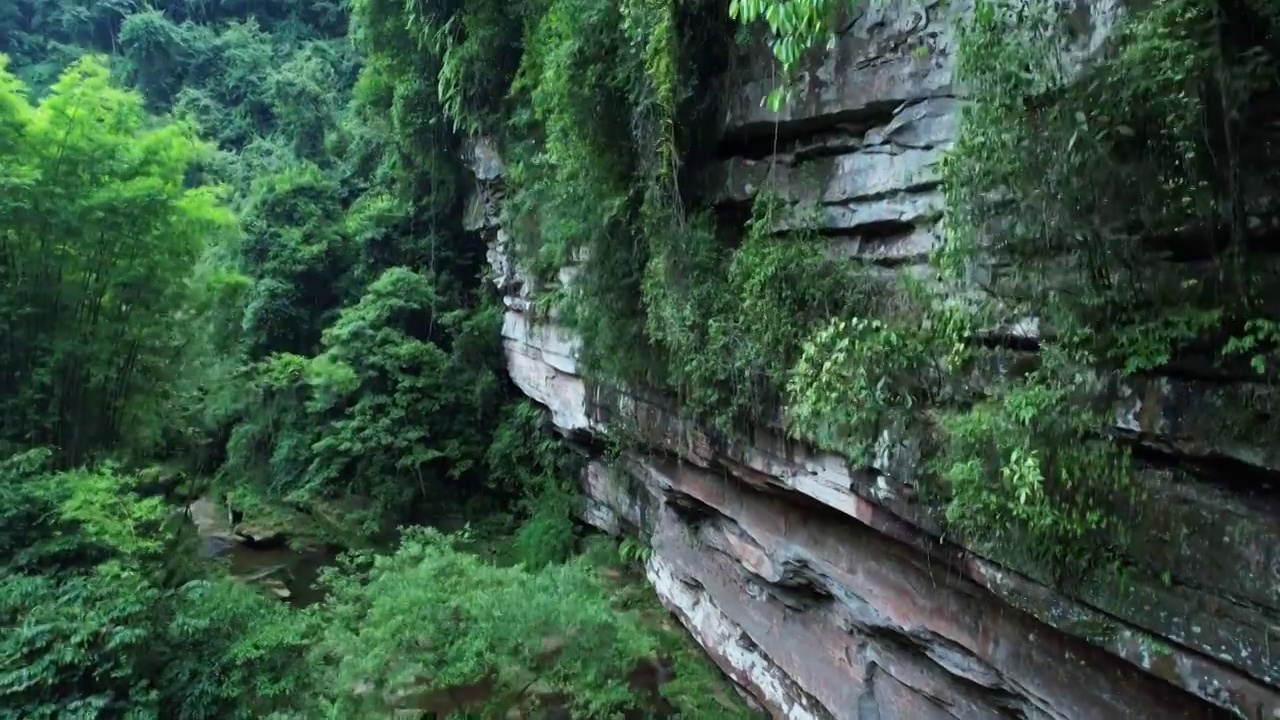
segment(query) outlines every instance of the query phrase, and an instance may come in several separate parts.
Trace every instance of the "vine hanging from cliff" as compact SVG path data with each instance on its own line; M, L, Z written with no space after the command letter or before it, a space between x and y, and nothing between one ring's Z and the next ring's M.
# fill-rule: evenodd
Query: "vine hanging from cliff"
M764 99L764 104L777 113L792 98L787 83L795 73L805 53L825 41L828 51L833 46L835 23L841 7L853 8L857 0L793 0L731 0L728 15L746 26L763 20L770 32L770 47L782 70L782 78Z

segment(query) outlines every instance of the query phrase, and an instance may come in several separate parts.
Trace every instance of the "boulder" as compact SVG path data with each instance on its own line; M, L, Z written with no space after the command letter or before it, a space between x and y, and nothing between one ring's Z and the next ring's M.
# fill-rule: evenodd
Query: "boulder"
M238 540L247 546L256 549L271 549L286 546L289 535L282 529L255 523L240 523L235 526L234 533Z
M202 557L215 557L225 554L238 542L224 510L215 502L207 498L201 497L188 504L184 509L184 513L191 521L200 540L200 553Z

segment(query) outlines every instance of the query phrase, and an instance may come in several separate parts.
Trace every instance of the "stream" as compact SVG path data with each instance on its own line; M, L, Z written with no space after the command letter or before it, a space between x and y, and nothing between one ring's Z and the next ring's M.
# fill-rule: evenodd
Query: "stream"
M321 600L324 594L314 586L321 570L335 561L338 553L328 548L295 548L288 545L284 536L278 533L245 529L233 524L225 507L202 497L187 506L187 514L200 537L200 554L204 559L228 561L230 577L260 586L263 590L288 602L295 607L305 607Z

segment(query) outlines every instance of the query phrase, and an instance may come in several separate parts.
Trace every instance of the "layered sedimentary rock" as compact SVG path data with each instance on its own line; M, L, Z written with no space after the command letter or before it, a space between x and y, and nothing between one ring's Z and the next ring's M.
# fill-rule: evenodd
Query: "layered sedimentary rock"
M777 718L860 720L956 718L1041 718L1087 720L1134 718L1280 718L1280 513L1269 485L1280 464L1266 438L1230 437L1214 413L1261 389L1166 377L1107 387L1115 402L1115 430L1155 449L1226 466L1224 483L1204 482L1174 471L1147 472L1139 478L1162 510L1135 529L1142 563L1159 571L1120 592L1108 587L1052 588L946 539L936 515L915 499L915 450L907 440L884 448L875 466L861 469L763 428L750 437L722 437L682 423L664 398L593 386L579 372L577 340L552 320L536 314L498 217L502 167L491 147L480 141L471 150L478 183L468 220L490 238L493 275L508 305L503 331L511 378L528 396L549 408L556 426L567 435L601 434L624 427L648 447L612 465L593 462L585 479L587 521L610 532L642 534L653 542L647 573L660 596L727 673ZM961 3L871 4L843 30L834 50L805 75L798 101L778 117L759 107L770 83L767 65L740 82L728 105L724 145L741 151L712 169L707 196L721 207L741 207L753 200L770 166L785 198L819 206L834 255L860 257L890 272L910 272L934 246L942 201L934 164L955 137L960 100L952 83L953 17ZM1251 478L1250 493L1237 492L1240 472Z

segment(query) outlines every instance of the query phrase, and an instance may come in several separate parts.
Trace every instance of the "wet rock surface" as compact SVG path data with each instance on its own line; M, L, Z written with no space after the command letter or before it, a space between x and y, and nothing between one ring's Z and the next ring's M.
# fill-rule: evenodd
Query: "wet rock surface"
M284 530L250 523L240 523L235 526L233 531L236 537L247 546L257 549L268 549L282 547L287 543L288 537Z

